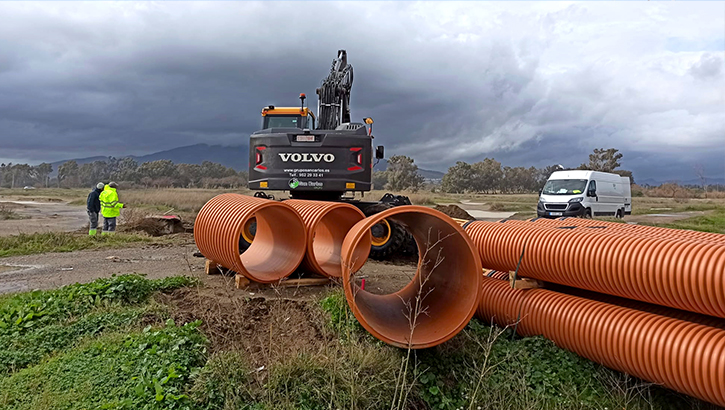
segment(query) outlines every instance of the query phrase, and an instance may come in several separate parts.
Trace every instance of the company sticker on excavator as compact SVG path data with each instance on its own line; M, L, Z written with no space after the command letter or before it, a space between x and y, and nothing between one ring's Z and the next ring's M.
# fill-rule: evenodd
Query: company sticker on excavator
M289 180L288 184L291 189L294 189L299 187L312 188L316 188L318 189L324 187L324 183L319 181L301 181L296 178L293 178Z
M316 168L312 169L297 168L293 169L284 169L284 172L288 174L290 178L324 178L325 174L330 173L330 169L326 168Z

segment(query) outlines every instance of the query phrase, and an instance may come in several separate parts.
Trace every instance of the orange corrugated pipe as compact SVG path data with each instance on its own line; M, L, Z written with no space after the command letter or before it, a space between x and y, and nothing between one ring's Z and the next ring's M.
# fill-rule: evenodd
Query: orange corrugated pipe
M525 253L517 275L574 287L694 312L725 318L725 246L716 243L613 235L604 234L594 231L525 228L504 223L475 221L467 225L466 231L478 248L483 267L503 271L515 270L525 244Z
M488 271L484 268L484 275L488 277L495 278L495 279L508 280L509 278L509 272L498 271L492 270Z
M629 228L630 225L618 223L601 224L585 223L581 224L574 221L566 224L566 221L552 220L545 222L522 220L507 220L502 222L509 226L513 225L533 229L570 229L587 231L594 230L599 233L611 235L638 237L644 237L648 238L655 237L682 241L707 242L719 244L725 244L725 241L716 239L711 237L705 238L701 238L691 235L687 235L688 231L671 230L661 231L656 231L640 230ZM725 235L719 235L724 237Z
M348 203L301 200L286 200L285 203L297 210L304 221L307 229L307 250L304 260L305 266L313 272L330 277L342 277L340 252L343 240L353 225L365 218L364 213L356 207ZM366 259L356 260L353 269L353 273L365 264ZM371 235L362 238L362 246L371 246Z
M523 290L512 289L505 281L489 278L483 278L482 296L476 316L485 321L492 320L502 326L516 325L516 332L523 336L541 335L551 340L558 346L605 366L669 388L720 406L725 406L725 330L650 313L541 289Z
M548 290L579 297L591 300L595 300L613 305L630 308L655 314L688 321L713 327L725 330L725 319L715 317L662 306L595 292L552 283L548 282L543 286ZM484 268L484 276L495 279L504 280L508 283L509 277L508 273L493 271L487 272Z
M725 319L671 308L604 294L594 292L555 284L548 283L545 287L546 289L560 293L606 303L613 305L624 307L681 320L692 322L725 330Z
M256 282L269 283L277 281L290 275L302 262L306 248L306 229L303 220L294 208L281 202L226 192L214 197L207 202L198 213L194 226L194 238L199 251L207 258ZM252 218L256 218L257 229L254 240L248 249L240 256L239 243L244 224Z
M580 218L569 218L562 219L536 218L528 221L538 225L570 226L587 227L607 227L600 230L606 233L614 231L621 232L628 232L651 236L666 237L711 241L721 243L725 243L725 235L721 234L669 228L603 221Z
M355 316L365 329L380 340L397 347L418 349L435 346L452 338L464 328L473 316L478 303L483 274L480 260L473 244L460 225L442 212L423 206L406 205L392 208L370 216L354 225L343 242L342 253L343 284L348 303ZM377 295L362 289L355 283L353 273L348 267L353 266L357 261L366 259L370 251L370 246L366 239L371 227L383 219L387 219L406 227L414 237L418 247L419 262L415 276L410 283L395 293L384 295ZM416 310L416 297L422 297L422 302ZM411 326L410 318L416 318L415 326Z

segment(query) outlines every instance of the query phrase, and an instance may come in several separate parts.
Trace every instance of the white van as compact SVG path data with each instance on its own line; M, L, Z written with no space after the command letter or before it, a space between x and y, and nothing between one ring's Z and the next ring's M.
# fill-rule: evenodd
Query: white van
M622 177L617 174L583 170L567 170L553 172L541 191L537 208L537 216L551 218L573 216L590 218L594 216L609 216L621 218L631 214L631 185L628 177Z

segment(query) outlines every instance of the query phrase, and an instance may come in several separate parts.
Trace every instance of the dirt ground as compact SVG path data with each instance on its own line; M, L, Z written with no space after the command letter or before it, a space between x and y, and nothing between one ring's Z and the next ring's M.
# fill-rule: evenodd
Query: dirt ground
M228 292L231 288L235 297L303 299L318 296L331 286L338 285L292 288L274 288L254 285L244 290L234 290L234 277L204 274L204 259L192 256L197 251L192 234L182 234L183 240L175 244L155 245L133 245L128 248L80 251L71 253L58 253L0 258L0 293L18 292L36 289L50 289L78 282L88 282L100 277L108 277L114 274L137 273L153 278L185 274L201 278L209 292ZM30 201L0 196L0 201L26 219L0 221L0 235L52 231L76 231L86 229L87 217L83 206L74 206L62 201ZM358 278L365 279L365 289L373 293L383 294L396 291L408 283L414 274L416 261L408 259L395 262L380 262L369 260L358 274ZM690 212L627 216L625 222L666 222L701 215L708 212L697 211ZM463 200L459 206L473 216L481 220L500 220L513 213L483 211L484 204Z
M487 210L488 205L483 202L474 202L467 200L463 200L456 204L456 205L467 212L470 215L476 219L487 221L496 221L508 218L517 213L515 212L498 212Z
M204 271L205 259L193 256L197 249L190 234L181 244L147 245L140 245L119 249L87 250L68 253L54 253L0 258L0 293L20 292L38 289L51 289L78 282L82 283L89 282L98 278L128 273L144 274L149 278L157 278L184 274L200 278L211 291L233 289L242 297L254 297L298 299L313 297L321 292L324 286L294 288L290 287L276 289L266 286L253 285L243 291L234 289L234 277L220 275L206 275ZM366 279L366 289L374 293L385 293L399 289L409 282L415 272L415 261L405 261L393 263L369 260L359 273L359 277Z
M0 220L0 236L12 235L22 233L30 233L56 231L73 231L87 227L88 222L88 218L84 207L69 205L64 202L42 202L23 200L0 199L0 204L5 204L23 219Z

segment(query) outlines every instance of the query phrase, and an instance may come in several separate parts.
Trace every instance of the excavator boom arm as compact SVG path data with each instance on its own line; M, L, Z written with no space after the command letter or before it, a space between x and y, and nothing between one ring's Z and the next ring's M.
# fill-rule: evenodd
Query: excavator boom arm
M353 67L347 63L347 55L345 50L338 50L338 54L337 58L333 60L329 75L323 81L321 85L316 91L318 98L318 118L317 129L335 129L340 125L344 123L350 122L350 93L353 81Z

